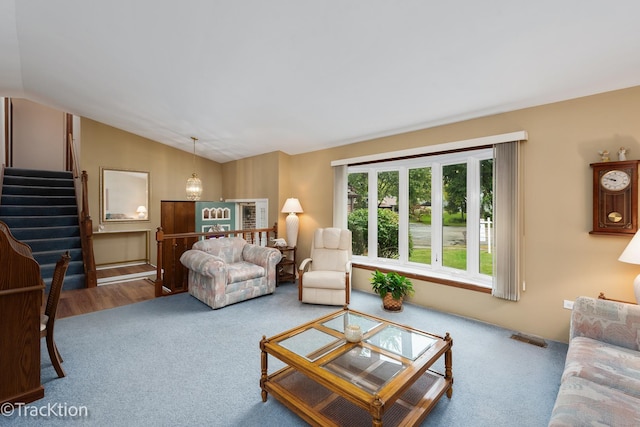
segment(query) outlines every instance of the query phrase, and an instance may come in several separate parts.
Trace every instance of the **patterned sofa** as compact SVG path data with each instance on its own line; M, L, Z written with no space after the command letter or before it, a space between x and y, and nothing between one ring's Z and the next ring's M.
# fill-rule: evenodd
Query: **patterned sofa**
M279 250L247 243L242 237L230 237L200 240L193 245L191 249L183 253L179 261L189 270L188 281L188 290L190 294L214 309L264 295L274 293L276 284L276 266L282 257Z
M569 348L557 398L551 415L550 426L640 426L640 306L593 298L578 297L574 304L571 320Z

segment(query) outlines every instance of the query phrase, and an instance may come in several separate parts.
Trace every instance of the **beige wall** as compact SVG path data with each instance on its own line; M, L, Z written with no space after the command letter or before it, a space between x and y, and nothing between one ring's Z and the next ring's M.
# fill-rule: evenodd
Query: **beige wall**
M525 274L526 288L519 302L510 302L479 293L426 282L416 282L417 292L412 301L423 305L477 319L548 339L567 341L570 311L563 308L563 300L573 300L580 295L597 296L601 292L612 298L633 301L632 282L640 267L621 263L616 260L631 238L627 237L590 235L592 221L591 170L589 164L599 161L598 150L607 149L614 154L621 145L629 148L628 159L640 159L640 87L628 89L463 122L445 126L357 143L337 148L293 156L290 163L290 191L298 196L306 213L300 215L299 260L307 255L313 228L332 225L332 193L333 177L330 165L332 160L523 130L528 132L530 140L523 145L524 164L525 244ZM369 290L370 271L355 270L353 280L355 288Z
M240 199L265 198L269 199L269 228L278 220L278 202L280 158L280 153L274 152L268 154L225 163L221 165L222 175L222 197L225 199Z
M65 144L66 138L65 131L66 113L25 99L11 98L13 122L13 167L31 169L54 170L65 170Z
M81 168L87 171L88 177L89 208L95 231L100 223L100 167L126 169L150 172L150 205L148 209L148 221L108 223L104 224L105 230L115 231L120 230L150 229L151 263L156 264L155 230L160 226L160 200L185 200L185 187L187 178L194 172L192 146L188 145L190 141L185 141L185 147L190 151L183 151L153 141L85 118L81 122ZM96 264L119 262L129 259L135 259L140 251L140 235L131 234L101 239L95 248ZM196 156L195 170L203 183L203 193L202 200L218 200L222 197L221 168L219 163Z

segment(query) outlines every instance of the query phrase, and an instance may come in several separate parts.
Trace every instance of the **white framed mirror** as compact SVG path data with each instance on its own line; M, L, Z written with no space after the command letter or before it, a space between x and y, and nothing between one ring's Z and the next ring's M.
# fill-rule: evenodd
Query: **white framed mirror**
M101 222L149 221L149 172L128 170L101 168Z

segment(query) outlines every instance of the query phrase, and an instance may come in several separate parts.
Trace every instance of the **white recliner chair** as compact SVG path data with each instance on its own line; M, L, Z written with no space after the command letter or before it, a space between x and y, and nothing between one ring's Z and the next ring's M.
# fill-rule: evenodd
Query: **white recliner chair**
M314 233L310 253L310 257L302 261L299 268L299 300L305 303L348 306L350 297L350 284L352 249L352 234L350 230L337 228L319 228Z

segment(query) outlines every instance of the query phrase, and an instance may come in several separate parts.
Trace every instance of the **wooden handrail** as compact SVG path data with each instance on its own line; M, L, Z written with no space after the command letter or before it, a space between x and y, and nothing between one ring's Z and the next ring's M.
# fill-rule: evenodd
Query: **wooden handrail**
M165 234L161 227L158 227L156 232L157 254L155 288L155 297L172 294L174 292L165 292L163 289L164 285L163 280L163 246L165 241L173 248L179 247L176 242L179 240L185 242L191 239L230 237L234 236L238 237L242 237L249 243L265 246L269 243L270 238L270 234L277 239L277 222L270 228L253 229L233 230L185 233ZM178 259L183 253L174 253L174 259Z
M81 208L79 213L80 221L80 231L83 261L85 277L85 286L88 288L97 286L97 278L94 251L93 250L93 231L92 220L89 213L88 192L88 177L87 172L83 170L81 174L79 172L79 164L73 139L73 134L69 131L67 139L67 152L71 161L72 172L75 184L80 177L80 182L79 189L76 184L76 193L80 192L80 199Z

